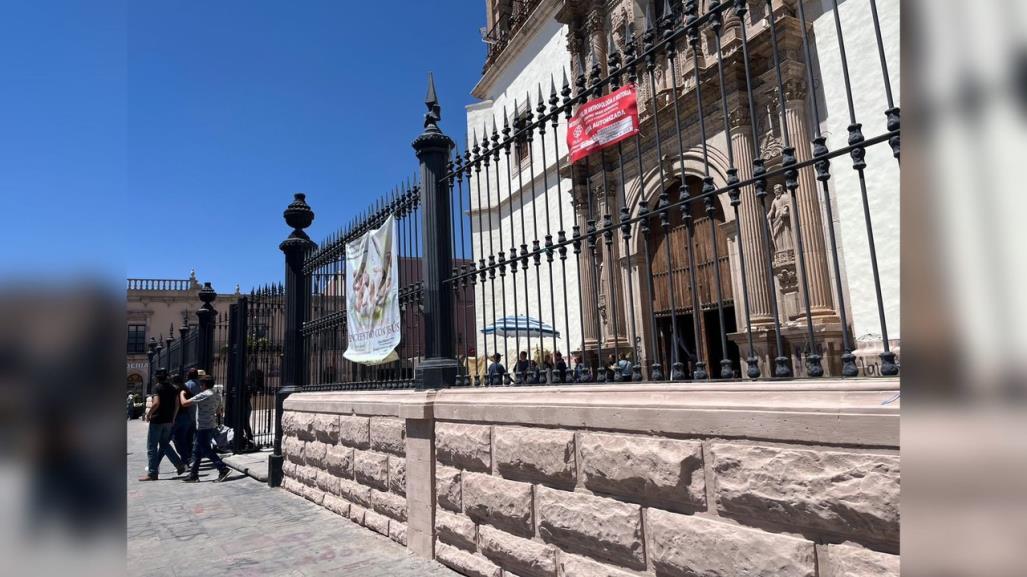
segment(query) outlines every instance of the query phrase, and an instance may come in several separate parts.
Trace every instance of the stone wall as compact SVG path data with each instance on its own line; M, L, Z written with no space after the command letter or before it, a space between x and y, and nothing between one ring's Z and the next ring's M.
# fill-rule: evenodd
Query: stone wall
M407 528L423 537L409 547L466 575L499 577L762 576L850 577L899 575L899 482L897 381L875 381L871 384L834 383L769 385L613 385L582 387L537 387L397 393L309 393L290 396L283 419L287 464L284 487L404 544Z
M406 497L405 420L391 417L331 414L285 411L282 418L284 466L282 487L378 533L406 545L407 502Z

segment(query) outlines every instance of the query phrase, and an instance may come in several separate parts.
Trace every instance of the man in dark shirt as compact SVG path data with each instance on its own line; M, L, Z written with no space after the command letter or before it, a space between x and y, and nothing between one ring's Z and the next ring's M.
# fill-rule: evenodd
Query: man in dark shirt
M148 473L138 480L143 481L152 481L158 479L160 463L166 455L175 467L179 475L185 472L185 465L175 450L170 445L173 424L178 408L178 392L169 381L166 369L158 369L157 374L158 382L151 406L145 417L149 424L147 439Z
M560 351L555 351L555 374L558 382L563 382L567 380L567 365Z
M504 384L504 380L509 382L510 378L507 373L505 368L501 362L502 356L500 353L496 353L491 356L493 361L489 366L487 371L488 381L488 385L499 385Z

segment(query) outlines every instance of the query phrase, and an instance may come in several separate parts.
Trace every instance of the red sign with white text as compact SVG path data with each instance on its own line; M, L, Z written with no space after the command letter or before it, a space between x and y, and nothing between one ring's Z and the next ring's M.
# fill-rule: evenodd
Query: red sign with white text
M638 133L639 122L638 115L636 89L634 85L630 84L616 90L605 96L588 101L582 105L571 119L568 126L567 138L571 164L595 152L616 144Z

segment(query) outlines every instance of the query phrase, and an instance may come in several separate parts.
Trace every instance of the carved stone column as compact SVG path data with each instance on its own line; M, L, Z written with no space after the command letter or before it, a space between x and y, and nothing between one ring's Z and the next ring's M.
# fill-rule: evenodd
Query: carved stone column
M596 273L591 251L586 236L588 229L588 193L586 181L583 174L576 174L573 198L577 233L582 236L581 247L581 252L578 258L578 287L582 318L583 337L584 342L583 346L585 350L594 350L599 345L599 313L598 295L595 290L597 284ZM572 350L582 343L571 343ZM575 167L575 173L583 172L579 167Z
M751 319L753 326L772 324L771 307L771 296L768 286L766 263L768 248L764 240L762 228L763 212L755 195L755 186L747 186L741 190L740 221L738 226L745 256L745 270L748 289ZM731 130L732 135L731 147L740 180L744 181L753 178L753 145L751 135L751 119L745 103L739 102L737 107L730 112ZM744 293L740 290L734 290L736 298Z
M798 187L796 194L805 260L808 271L809 292L811 313L814 317L836 317L833 305L830 276L824 240L825 232L818 192L818 185L812 165L798 170ZM807 125L806 95L806 82L800 78L793 78L784 83L785 111L784 117L787 129L799 163L811 160L811 141Z
M595 64L599 65L603 75L607 75L607 49L606 32L604 24L604 18L605 10L602 2L596 2L588 13L585 19L585 31L590 50L589 51L591 58L586 64L590 68Z
M605 338L604 347L617 350L629 347L625 319L625 309L630 304L626 302L626 293L622 292L622 272L620 264L620 247L623 243L619 228L613 230L611 244L607 246L604 235L600 235L600 240L603 263L603 274L598 280L600 284L600 290L604 295L605 310L603 334ZM597 226L606 226L607 222L619 225L617 197L617 193L614 183L608 182L606 190L598 193L599 206L596 214ZM611 295L611 283L616 293ZM610 220L606 222L605 215L610 215Z

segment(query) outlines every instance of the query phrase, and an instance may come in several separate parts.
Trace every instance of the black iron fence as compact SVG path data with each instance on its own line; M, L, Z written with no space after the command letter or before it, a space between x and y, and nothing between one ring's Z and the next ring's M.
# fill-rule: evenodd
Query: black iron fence
M875 33L859 52L879 56L884 97L876 105L884 131L865 136L854 103L842 21L836 4L822 16L834 22L835 46L818 41L819 56L835 50L841 68L823 71L814 57L813 29L802 4L768 2L709 2L701 14L697 2L666 3L658 16L647 12L642 32L629 20L614 34L578 53L573 84L563 66L556 68L548 86L538 85L474 131L469 147L452 155L445 181L460 216L451 229L472 231L471 238L454 242L459 254L476 262L460 268L443 281L456 292L479 291L478 321L472 329L454 321L457 339L475 330L479 362L465 364L457 384L537 383L781 378L859 375L831 194L852 195L862 202L865 245L846 247L849 254L868 254L864 261L849 260L848 277L869 276L878 312L880 375L897 375L899 366L888 335L885 301L899 298L883 292L869 198L873 171L889 168L867 163L868 150L889 144L897 167L900 142L899 108L893 102L876 1L861 3ZM636 87L641 124L637 135L570 164L565 137L569 121L584 104L626 85ZM841 86L849 123L844 143L822 132L825 75ZM849 157L856 185L839 186L830 162ZM896 170L889 204L896 210L898 184ZM465 337L462 352L469 357L476 347Z
M639 26L628 17L619 28L572 50L573 73L556 64L548 86L539 85L477 128L462 151L437 126L442 113L430 76L424 130L413 143L420 166L418 176L378 200L361 216L317 244L305 234L315 215L299 193L283 214L292 231L280 246L286 261L285 283L244 296L213 324L207 366L226 386L237 438L274 446L268 483L281 482L281 403L292 392L307 391L643 381L721 381L859 376L848 283L865 276L878 312L879 375L894 376L900 371L888 332L886 306L899 297L882 284L871 204L883 183L885 205L895 208L901 132L875 0L848 7L867 11L874 33L856 49L879 57L884 97L872 105L881 129L865 136L858 113L868 109L866 93L856 107L841 18L835 0L816 18L833 24L832 47L816 37L803 2L710 1L701 12L697 2L667 2ZM377 365L353 363L344 356L349 344L347 312L355 295L346 291L346 245L393 218L402 337L394 358ZM571 163L566 138L570 123L585 104L629 85L637 92L638 133ZM862 244L846 244L845 255L866 254L866 259L843 258L835 214L838 197L862 210ZM828 134L825 76L833 78L832 123L841 114L844 135ZM823 70L829 50L839 65Z

